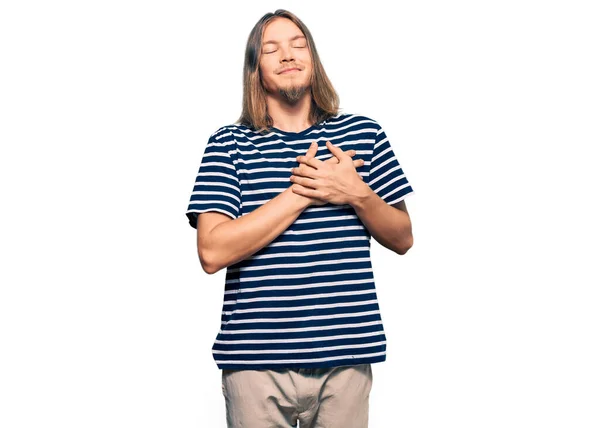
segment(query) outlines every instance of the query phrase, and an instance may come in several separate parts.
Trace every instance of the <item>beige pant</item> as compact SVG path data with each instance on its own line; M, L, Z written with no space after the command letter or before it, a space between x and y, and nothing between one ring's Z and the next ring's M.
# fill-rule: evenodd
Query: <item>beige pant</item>
M326 368L310 368L247 370L222 370L222 387L226 405L227 428L283 428L296 427L299 420L301 428L368 428L369 395L372 387L372 374L371 363L352 366L342 366Z

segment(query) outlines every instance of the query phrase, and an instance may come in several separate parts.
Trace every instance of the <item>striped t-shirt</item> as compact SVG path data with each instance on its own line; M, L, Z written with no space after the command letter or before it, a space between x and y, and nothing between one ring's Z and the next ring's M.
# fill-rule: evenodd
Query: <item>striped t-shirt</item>
M382 362L386 359L386 339L378 304L370 255L370 234L351 206L329 204L307 207L286 230L269 244L251 256L227 268L220 329L212 348L212 355L219 369L261 369L330 367ZM293 184L289 179L291 167L298 167L297 156L305 155L312 141L318 141L317 158L323 161L333 156L326 146L327 140L344 151L357 150L353 160L362 159L366 162L356 169L365 182L388 204L394 204L402 200L413 191L381 126L374 120L361 115L339 113L334 117L317 123L301 132L286 132L273 127L264 135L244 125L234 124L221 127L210 136L204 152L186 213L190 225L196 229L197 213L216 211L235 219L251 212L273 198Z

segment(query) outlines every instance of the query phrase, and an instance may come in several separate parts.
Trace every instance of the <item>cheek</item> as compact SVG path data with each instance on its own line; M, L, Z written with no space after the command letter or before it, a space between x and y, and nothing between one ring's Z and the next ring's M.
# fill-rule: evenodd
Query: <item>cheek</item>
M266 68L266 65L263 59L259 63L259 67L258 67L262 75L263 74L264 76Z
M305 70L306 74L306 78L309 82L310 81L313 71L312 66L306 66Z
M275 69L277 69L278 65L279 64L273 64L268 61L263 60L260 64L259 62L259 67L260 71L263 76L272 76Z
M263 81L268 80L269 73L268 72L268 68L263 65L265 64L259 64L259 69L262 82Z
M305 64L307 72L308 70L310 75L311 72L312 74L313 65L311 57L307 54L302 60L303 64Z
M267 71L272 66L271 62L268 57L262 56L263 57L259 58L259 68L263 73Z

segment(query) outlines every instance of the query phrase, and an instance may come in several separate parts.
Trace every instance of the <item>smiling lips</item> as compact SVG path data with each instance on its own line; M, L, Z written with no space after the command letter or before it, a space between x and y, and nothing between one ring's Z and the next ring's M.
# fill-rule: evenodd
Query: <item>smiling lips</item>
M297 68L291 68L283 70L280 74L284 74L291 73L295 71L301 71Z

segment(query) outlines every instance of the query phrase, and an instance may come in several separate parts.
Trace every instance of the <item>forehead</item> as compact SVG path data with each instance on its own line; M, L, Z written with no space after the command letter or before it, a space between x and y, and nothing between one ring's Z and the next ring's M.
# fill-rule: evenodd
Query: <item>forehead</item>
M263 32L262 44L273 43L277 44L281 42L290 41L297 39L303 39L305 38L299 27L290 20L286 18L278 18L268 23Z

